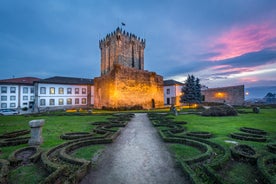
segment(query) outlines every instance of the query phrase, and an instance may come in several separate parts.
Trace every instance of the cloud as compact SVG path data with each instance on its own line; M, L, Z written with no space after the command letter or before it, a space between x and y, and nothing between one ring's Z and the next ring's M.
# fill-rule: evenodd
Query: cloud
M224 32L210 44L210 49L219 54L216 55L209 58L209 60L220 61L218 60L223 60L236 57L252 52L256 52L264 49L270 47L276 47L276 28L275 24L268 22L263 23L259 23L241 26L232 28L228 31Z

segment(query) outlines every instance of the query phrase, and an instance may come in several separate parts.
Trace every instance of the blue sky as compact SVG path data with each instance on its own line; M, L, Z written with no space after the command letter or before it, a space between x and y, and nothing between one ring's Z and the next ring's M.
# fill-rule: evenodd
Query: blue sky
M115 30L123 21L126 25L125 30L146 39L145 58L145 70L154 71L166 78L184 81L188 74L192 74L201 79L201 83L211 87L215 87L244 84L248 87L259 86L276 85L276 0L176 0L145 0L136 1L118 0L80 0L47 0L43 1L33 0L24 1L20 0L0 0L0 79L29 76L43 78L55 76L63 76L93 78L100 75L100 57L99 40Z

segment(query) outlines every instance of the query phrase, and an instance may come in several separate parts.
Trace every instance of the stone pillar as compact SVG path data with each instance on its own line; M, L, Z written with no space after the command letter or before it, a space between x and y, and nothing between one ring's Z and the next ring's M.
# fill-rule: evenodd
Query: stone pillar
M33 120L29 122L29 126L31 127L31 137L28 142L29 145L31 146L38 145L42 144L43 140L42 135L42 126L44 125L45 121L44 119L39 119L41 120Z

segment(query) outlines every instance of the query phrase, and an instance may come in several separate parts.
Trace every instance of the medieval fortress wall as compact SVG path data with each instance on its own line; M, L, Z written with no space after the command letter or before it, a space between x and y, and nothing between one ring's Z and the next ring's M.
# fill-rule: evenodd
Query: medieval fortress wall
M243 105L244 103L244 85L237 85L239 86L234 86L215 88L211 88L204 90L200 91L203 93L201 94L205 96L205 102L211 102L226 103L232 105Z
M94 108L100 108L104 107L111 108L128 107L139 106L148 109L157 107L161 107L164 105L163 82L163 77L154 72L144 71L144 58L145 40L138 37L133 34L124 32L118 27L115 32L109 34L98 43L101 50L101 76L94 79L95 98L94 103Z

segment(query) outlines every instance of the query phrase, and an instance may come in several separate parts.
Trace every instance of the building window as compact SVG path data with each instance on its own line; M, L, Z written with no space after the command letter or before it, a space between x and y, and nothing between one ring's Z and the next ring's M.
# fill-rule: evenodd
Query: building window
M40 99L40 106L45 106L46 104L46 100L44 99Z
M16 93L16 88L14 87L10 87L10 93Z
M67 105L71 105L72 104L72 100L73 99L69 98L67 100Z
M23 100L27 101L28 100L28 96L23 96Z
M61 88L60 86L59 90L59 94L64 94L64 88Z
M75 94L79 94L79 88L75 88Z
M32 86L30 89L30 93L34 94L32 93L34 93L34 88Z
M75 104L79 104L79 98L76 98L75 100Z
M30 99L32 101L34 101L34 96L31 96Z
M55 99L50 99L49 102L50 105L55 105Z
M7 101L7 96L1 96L1 101Z
M82 88L82 94L86 94L86 88Z
M59 100L59 105L63 105L64 103L64 101L61 97Z
M82 98L82 104L86 104L86 98Z
M55 94L55 88L54 87L50 87L50 94Z
M15 101L16 100L16 96L10 96L10 101Z
M72 88L67 88L67 94L72 94Z
M1 93L7 93L7 87L1 87Z
M28 92L28 87L23 87L23 94L27 94Z
M7 108L7 103L1 103L1 108Z
M46 88L44 87L40 87L40 94L46 94Z
M166 89L166 94L170 94L170 89Z
M10 107L13 108L17 105L14 103L10 103Z

